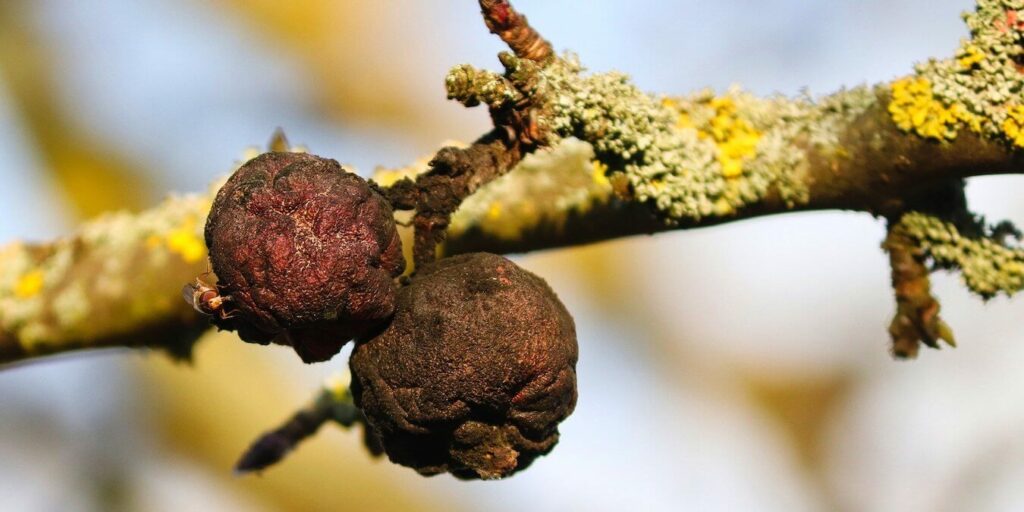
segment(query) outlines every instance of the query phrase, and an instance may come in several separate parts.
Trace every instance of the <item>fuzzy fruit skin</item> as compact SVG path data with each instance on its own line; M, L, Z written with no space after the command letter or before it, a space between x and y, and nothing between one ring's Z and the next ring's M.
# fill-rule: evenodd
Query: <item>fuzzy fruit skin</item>
M388 319L394 311L395 285L393 278L403 272L404 261L391 207L364 179L343 169L335 160L295 152L270 152L254 158L238 169L218 192L205 226L205 236L220 295L230 297L231 318L213 318L219 328L237 331L244 341L262 344L273 342L293 347L305 363L329 360L348 341Z
M537 457L550 451L558 440L557 425L573 411L577 397L575 368L578 352L573 319L544 280L524 270L505 258L493 254L477 253L447 258L422 268L398 294L396 314L385 330L371 339L358 341L350 361L354 397L391 460L429 476L447 471L463 479L491 479L505 477L528 466Z

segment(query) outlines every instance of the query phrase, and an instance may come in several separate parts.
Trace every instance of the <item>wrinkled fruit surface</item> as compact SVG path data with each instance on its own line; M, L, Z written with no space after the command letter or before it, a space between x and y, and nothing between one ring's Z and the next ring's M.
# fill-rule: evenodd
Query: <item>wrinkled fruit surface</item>
M403 272L404 260L390 205L360 177L344 170L336 161L302 153L271 153L253 158L234 173L216 195L204 232L220 294L229 297L229 318L214 318L219 327L237 331L244 341L263 344L273 342L292 346L305 362L324 361L334 356L347 341L377 326L394 312L395 297L394 277Z
M558 440L557 424L571 414L576 402L576 378L577 344L573 319L545 282L502 256L478 253L447 258L420 269L410 283L399 291L395 316L385 330L368 341L358 341L350 361L354 397L391 460L428 475L447 471L460 478L502 478L526 467L538 456L549 452Z

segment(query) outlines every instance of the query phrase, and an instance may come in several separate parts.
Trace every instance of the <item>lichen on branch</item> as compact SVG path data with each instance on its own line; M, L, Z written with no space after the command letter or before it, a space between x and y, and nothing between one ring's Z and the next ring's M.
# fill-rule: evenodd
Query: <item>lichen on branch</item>
M757 97L739 89L672 96L644 93L619 72L588 74L573 56L555 57L546 44L505 1L480 1L486 19L513 51L500 56L506 72L492 73L460 65L448 76L448 94L465 104L485 103L496 127L473 145L450 147L403 171L382 171L376 176L397 209L416 209L418 258L431 261L436 243L444 239L443 252L517 252L592 242L618 237L700 227L790 211L840 209L867 212L896 222L921 206L923 189L973 176L1020 172L1024 167L1024 21L1024 0L978 0L975 10L965 16L971 35L952 56L919 64L912 75L870 87L853 88L822 97ZM159 334L203 327L176 295L180 285L206 269L201 248L190 242L185 221L201 224L209 195L176 200L136 216L124 214L89 223L73 237L42 245L13 244L0 252L0 361L84 347L169 343ZM908 215L905 234L936 266L961 268L968 286L983 297L1020 289L1020 256L990 231L980 234L925 221Z
M966 232L954 223L935 216L919 212L909 212L900 219L897 229L920 249L922 257L929 258L937 269L959 270L968 289L985 299L990 299L1001 293L1010 296L1024 289L1024 248L1010 245L1008 239L1019 239L1020 233L1008 223L1002 223L995 226L986 226L979 221L965 227L970 231Z
M611 206L620 210L623 202L644 204L664 225L640 224L634 233L718 223L729 219L788 210L844 207L888 215L899 211L909 191L925 181L1017 170L1024 133L1022 42L1024 26L1018 0L980 0L975 11L964 15L973 37L963 42L955 57L920 64L915 74L873 87L858 87L816 99L809 96L758 98L735 87L721 95L707 90L680 97L644 93L619 72L588 74L572 54L554 60L540 72L546 101L541 123L551 130L546 146L555 148L565 139L578 139L592 145L596 163L621 200ZM551 223L534 224L536 210L549 210L544 204L513 192L537 187L512 182L536 179L515 171L508 178L483 189L485 195L504 198L475 209L492 215L520 199L531 206L517 208L529 218L523 223L504 215L505 221L531 228L519 230L520 247L536 247L535 232L559 231L567 216L581 215L576 205L558 215L545 212ZM460 222L449 246L462 246L459 237L509 240L515 230L505 226L490 232L484 216L476 215L477 223ZM581 178L575 191L563 188L559 195L584 197L590 184ZM582 216L579 225L606 215L607 209L597 208ZM828 185L837 175L840 183Z
M841 129L866 111L877 99L867 87L843 91L817 102L805 97L794 99L782 97L758 98L735 87L722 95L706 90L682 97L657 96L641 92L625 75L616 72L588 75L571 55L544 70L552 91L550 124L555 142L564 137L575 137L593 145L596 158L606 167L609 178L629 185L620 196L652 206L667 224L698 222L707 217L728 217L774 192L790 207L807 203L809 191L806 182L809 149L839 153L838 140Z
M894 101L889 107L895 122L903 129L923 137L938 140L952 140L964 128L990 139L1002 140L1019 149L1024 148L1024 139L1021 132L1024 103L1024 4L1021 0L978 0L976 10L963 14L972 37L962 41L953 58L929 60L916 66L915 76L899 79L893 83Z
M15 242L0 249L0 363L81 348L100 348L108 346L150 346L167 349L177 356L188 357L193 339L206 328L206 321L194 313L178 294L184 274L204 272L207 267L205 246L202 240L202 228L209 206L209 196L200 194L170 198L155 208L136 215L123 212L105 215L84 225L74 234L51 243L38 245Z

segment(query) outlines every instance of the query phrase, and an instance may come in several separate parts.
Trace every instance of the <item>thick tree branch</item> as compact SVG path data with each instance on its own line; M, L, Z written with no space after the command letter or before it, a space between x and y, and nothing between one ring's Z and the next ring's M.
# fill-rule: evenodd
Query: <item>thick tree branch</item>
M900 314L910 318L929 308L905 308L917 294L905 293L929 260L939 267L961 269L970 288L983 296L1024 288L1024 258L999 232L951 221L947 212L928 204L930 191L957 186L963 178L987 174L1018 173L1024 169L1024 46L1024 25L1016 0L978 0L977 10L966 17L972 35L952 58L920 64L913 75L874 87L847 90L822 98L759 98L735 89L722 95L701 91L681 98L643 94L621 73L586 74L573 57L532 59L539 40L514 34L494 8L504 2L480 2L490 24L519 54L503 54L504 75L457 66L447 78L449 96L467 105L488 104L496 129L466 149L443 148L431 162L377 173L376 179L398 209L416 209L417 260L433 259L435 243L445 239L445 253L482 250L503 253L573 245L624 236L715 225L759 216L796 211L838 209L868 212L902 225L889 233ZM180 287L206 268L200 232L211 195L172 200L138 216L119 214L90 222L69 239L33 246L16 243L0 251L0 362L75 349L105 346L173 345L203 324L178 297ZM933 341L940 333L930 327L917 336ZM165 339L154 334L180 332ZM519 49L516 41L534 40Z
M905 211L917 191L926 190L938 183L976 176L1024 173L1024 153L1002 143L968 132L952 141L938 142L899 130L892 122L887 110L888 100L883 92L877 104L843 126L839 138L840 154L833 148L809 148L806 139L794 142L806 154L800 163L804 173L799 183L806 187L807 200L799 204L788 203L777 190L726 214L668 220L647 204L610 194L611 186L593 182L593 150L585 144L570 141L551 162L537 161L535 173L554 173L556 178L543 183L532 183L517 169L515 174L483 191L478 202L473 198L463 206L467 215L456 214L456 230L449 233L445 248L451 254L484 250L512 253L577 245L628 236L711 226L767 215L810 210L853 210L886 217ZM492 213L510 205L531 213L500 216Z
M204 195L170 199L152 210L136 215L121 213L108 215L87 223L74 235L49 244L30 245L17 242L0 249L0 363L83 348L126 347L152 347L165 349L179 357L189 357L193 340L209 326L207 320L194 312L173 290L181 288L183 275L206 271L206 253L200 230L210 203Z

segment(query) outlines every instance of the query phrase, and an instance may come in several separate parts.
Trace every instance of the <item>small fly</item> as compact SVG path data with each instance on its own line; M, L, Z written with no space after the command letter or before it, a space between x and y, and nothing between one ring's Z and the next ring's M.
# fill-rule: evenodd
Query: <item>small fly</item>
M182 288L182 295L185 301L191 305L198 312L210 316L216 316L222 320L230 318L233 314L227 311L225 306L231 300L231 296L224 296L220 295L215 286L206 283L201 276L196 278L195 282L187 284Z

